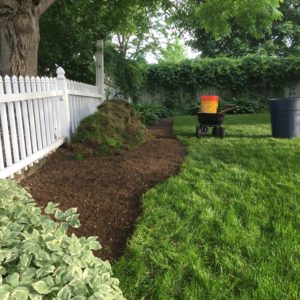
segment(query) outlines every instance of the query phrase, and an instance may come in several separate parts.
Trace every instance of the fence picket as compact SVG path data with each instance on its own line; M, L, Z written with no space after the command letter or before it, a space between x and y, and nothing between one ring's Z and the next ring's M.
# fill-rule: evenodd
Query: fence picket
M7 108L5 108L5 104L0 103L0 125L1 129L0 134L0 171L4 169L5 165L5 159L2 146L3 140L4 138L2 120L2 111ZM0 76L0 96L4 94L3 83L2 76ZM5 147L5 142L4 145Z
M22 160L26 158L26 151L25 144L24 131L22 114L20 101L16 101L18 102L15 102L15 111L17 123L17 129L18 139L20 151L20 156ZM18 78L15 76L12 77L13 93L15 94L19 94L19 91Z
M60 97L56 97L55 100L55 110L57 121L57 129L56 127L57 133L57 138L61 138L62 137L61 124L60 118L61 118L60 114L59 105ZM56 78L52 78L52 81L50 81L51 87L51 89L57 91L58 87L57 86L57 80Z
M77 128L79 123L78 119L79 117L78 112L79 114L78 109L78 97L73 96L75 97L73 97L74 111L74 119L75 125L74 132ZM80 83L76 82L74 84L74 90L79 91L79 84Z
M19 147L18 143L16 125L15 112L14 103L13 102L9 102L7 103L8 109L8 114L9 128L9 132L12 144L13 159L14 163L15 163L19 162L20 158L19 153ZM8 95L12 94L11 81L9 76L5 76L5 90L7 95Z
M74 114L75 116L74 109L74 97L72 96L70 96L70 115L71 119L70 117L71 121L71 133L73 134L75 131L75 121Z
M48 146L51 145L52 141L51 136L51 116L49 108L49 98L45 98L41 101L43 102L45 117L46 136L47 144ZM45 77L41 77L41 90L42 92L47 91L46 88L46 86Z
M2 134L0 131L0 170L1 172L4 168L4 159L2 145ZM1 106L0 108L1 110Z
M55 99L53 98L49 98L47 99L46 99L48 106L49 115L50 135L50 140L51 144L55 141L54 132L54 122L55 124L54 115L54 103ZM46 91L50 91L50 80L49 78L45 78L45 89Z
M24 135L26 147L26 153L29 157L32 153L31 140L30 134L29 117L27 102L27 101L23 101L21 102L22 108L22 117L24 125ZM25 86L24 77L20 76L19 79L20 91L21 95L23 93L25 93Z
M46 124L47 123L45 117L45 112L44 99L40 99L39 101L38 99L38 105L39 109L40 119L41 135L43 148L47 147L48 143L48 138L49 138L46 132L46 127L48 128L49 124L47 127ZM37 76L36 79L36 86L37 92L41 92L41 78Z
M33 100L34 114L35 118L35 122L37 137L37 144L38 150L42 150L43 149L42 134L41 124L40 113L39 99L35 99ZM36 93L37 91L36 78L33 76L32 76L30 81L31 85L31 89L33 93Z
M32 153L36 153L37 151L38 146L37 143L37 135L35 123L34 110L33 100L28 100L28 104L29 122L31 138L31 143L29 143L28 148L30 149L32 145ZM32 91L30 78L27 75L25 78L25 82L26 92L29 93ZM29 150L28 155L30 155L31 154Z

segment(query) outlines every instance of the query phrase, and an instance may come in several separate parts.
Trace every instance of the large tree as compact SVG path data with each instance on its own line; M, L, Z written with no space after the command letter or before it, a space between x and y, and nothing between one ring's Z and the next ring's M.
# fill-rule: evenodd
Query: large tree
M124 57L136 60L142 56L150 47L154 45L155 41L149 42L151 22L149 18L154 15L161 5L165 0L156 0L152 1L144 0L116 0L112 1L102 0L86 1L88 0L59 0L44 15L40 22L41 30L41 40L39 54L39 73L44 74L54 73L57 65L62 66L66 71L69 78L86 82L93 82L95 77L95 64L94 57L96 40L102 38L106 40L106 50L105 57L115 59L117 53ZM118 36L120 42L116 47L117 52L110 55L111 49L110 41L112 36ZM68 23L68 27L63 25ZM110 63L107 59L105 63Z
M205 55L215 56L219 49L223 49L228 46L234 52L245 53L245 48L257 46L260 43L264 42L266 36L270 34L273 24L279 24L283 14L280 10L280 5L284 0L187 0L170 0L172 4L169 11L170 20L175 23L176 27L183 31L188 31L194 39L192 46L197 49L203 51ZM289 2L297 2L300 0L285 0L284 3ZM282 33L288 29L286 25ZM230 54L224 52L221 54Z
M251 34L255 35L266 29L279 15L277 8L281 0L185 0L114 0L110 1L104 0L62 0L58 1L52 0L0 0L0 74L33 75L37 73L37 56L40 37L40 18L47 9L55 2L53 9L49 9L43 25L42 40L44 40L43 34L47 33L49 38L43 42L41 62L45 62L43 70L50 64L59 64L73 66L75 61L91 62L92 58L91 52L96 38L104 37L113 32L117 28L121 28L124 20L128 19L128 12L136 5L148 7L162 3L169 7L175 17L176 22L180 21L185 22L184 15L187 11L187 23L201 27L217 36L231 33L230 20L235 19L238 24L248 29ZM179 11L176 7L182 8L183 14ZM85 59L86 55L90 59Z
M45 11L56 1L54 0L0 0L0 74L3 75L7 74L24 75L35 75L37 72L38 50L39 42L40 38L39 23L40 18Z
M138 0L115 1L97 0L92 1L80 0L73 1L59 0L47 12L41 20L41 38L39 57L39 72L43 74L48 72L53 73L58 65L62 66L68 73L69 78L86 82L91 82L95 79L94 68L95 64L94 57L96 40L101 38L110 41L112 34L120 33L119 37L123 42L118 49L120 54L126 57L126 53L131 43L127 43L127 37L131 36L137 32L140 38L143 31L147 31L146 14L155 7L159 0L154 1ZM106 43L108 46L109 51L111 51L110 43ZM68 27L63 25L68 23Z
M270 30L265 33L262 37L258 38L253 37L247 30L243 30L234 20L231 20L231 33L228 35L216 38L210 33L199 27L192 30L193 37L192 46L202 52L202 56L210 57L214 57L222 55L237 57L253 53L257 53L280 56L293 55L300 55L300 0L286 0L281 5L279 10L282 14L282 18L274 22Z
M184 45L180 39L176 38L174 42L170 42L165 49L161 49L161 55L159 61L159 63L177 64L183 61L188 58L187 55L187 50Z

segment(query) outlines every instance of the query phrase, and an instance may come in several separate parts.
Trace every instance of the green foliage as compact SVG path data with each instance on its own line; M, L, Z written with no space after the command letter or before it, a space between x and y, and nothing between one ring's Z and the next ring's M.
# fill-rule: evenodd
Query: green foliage
M124 98L128 99L130 96L135 102L137 99L144 81L143 73L142 62L131 60L126 58L122 55L116 51L111 43L107 42L105 46L105 69L106 73L112 78L116 85L120 88L123 93Z
M126 253L113 268L121 281L121 287L128 299L291 299L297 299L300 293L299 278L300 268L299 251L300 237L299 233L300 193L299 185L300 175L300 158L299 153L300 139L272 139L269 116L265 114L225 116L225 126L228 136L222 140L211 137L197 139L193 137L197 121L196 117L176 117L174 130L179 138L187 147L187 156L179 174L166 182L150 190L143 198L143 214L139 221Z
M271 29L261 38L255 38L250 35L247 29L243 30L233 19L230 22L232 30L230 35L224 36L217 39L210 33L199 27L192 28L193 35L192 46L202 52L201 53L202 57L214 57L222 55L237 57L252 53L256 53L281 56L292 55L299 55L300 51L300 13L299 9L300 5L300 0L286 0L281 4L279 9L282 14L282 19L273 23Z
M237 107L233 110L226 113L228 114L247 114L256 113L264 111L264 107L263 107L256 102L250 102L249 100L240 98L239 99L233 98L229 100L224 100L220 101L219 107L219 111L228 108L235 106Z
M195 105L196 93L199 90L211 87L221 91L229 91L234 98L246 98L242 95L252 95L251 100L259 102L267 101L268 97L283 96L283 88L291 85L300 80L300 61L299 57L276 58L273 57L252 55L237 59L226 58L222 57L214 59L209 58L185 61L179 64L165 64L149 65L145 70L145 85L149 91L160 93L165 95L166 100L170 98L170 104L168 101L164 103L167 107L171 108L181 105L182 110L186 108L182 106L180 96L180 89L184 90L184 95L190 99L192 105Z
M159 61L159 63L170 63L174 64L179 63L187 59L187 52L184 44L177 38L174 43L172 43L168 44L167 48L160 51L161 53L161 57Z
M111 100L105 102L100 106L98 111L92 115L82 120L77 130L72 138L72 146L75 153L83 155L88 155L93 153L99 155L106 155L114 153L118 153L124 150L134 148L143 143L150 138L150 134L142 123L132 107L127 102L120 100Z
M252 55L239 59L223 58L209 59L210 58L185 61L180 64L167 64L149 65L146 70L146 82L148 86L168 88L173 89L181 86L190 90L200 87L212 86L220 89L225 88L230 88L234 91L238 91L244 89L260 89L276 87L283 87L299 80L300 61L299 57L277 58L265 56L260 56Z
M139 116L145 124L145 125L150 126L156 124L160 121L160 119L170 116L170 111L163 106L158 104L152 103L138 103L133 105L133 107Z
M211 33L216 38L230 35L235 24L242 31L248 31L249 35L253 37L262 37L270 28L273 22L281 18L281 14L279 10L279 6L284 0L246 0L242 1L238 0L215 0L203 1L185 0L183 1L171 1L170 11L171 19L179 28L192 31L196 28L201 28L207 32Z
M68 78L94 84L95 80L95 63L94 58L96 41L101 38L110 41L111 35L116 32L125 33L132 32L134 26L139 27L140 31L147 30L147 20L146 13L150 10L155 10L164 0L150 1L131 0L121 1L112 1L100 0L94 1L78 0L74 1L64 0L60 0L55 2L46 12L41 18L40 23L41 39L39 53L39 73L44 74L54 75L58 64L66 70ZM134 24L132 24L132 18L134 18Z
M155 53L160 47L161 37L166 35L166 24L162 24L161 20L163 17L163 12L159 3L157 5L153 5L153 0L150 5L148 0L148 5L144 5L140 0L135 5L131 6L127 13L127 17L119 25L114 31L114 35L112 41L116 49L124 58L128 58L132 60L136 60L145 59L145 55L148 53ZM160 3L164 1L156 1Z
M230 20L234 19L238 26L244 30L248 30L251 35L255 37L260 37L269 29L273 21L280 19L281 15L280 11L278 9L282 0L259 0L255 1L251 0L246 0L242 1L238 0L209 0L211 1L206 1L200 4L196 9L195 15L199 20L200 25L207 31L212 33L216 37L230 34L232 29L231 28ZM218 17L211 17L216 16Z
M84 160L85 157L84 156L82 153L75 153L73 157L71 158L76 161L80 161Z
M65 211L58 209L57 204L49 202L43 212L35 206L35 202L25 190L20 188L12 181L2 180L0 184L0 300L14 299L23 300L30 299L34 300L49 299L124 299L118 285L118 280L111 277L112 273L109 263L95 257L92 252L101 248L95 237L83 238L77 238L74 234L68 237L67 230L69 226L76 228L80 227L76 208L72 208Z

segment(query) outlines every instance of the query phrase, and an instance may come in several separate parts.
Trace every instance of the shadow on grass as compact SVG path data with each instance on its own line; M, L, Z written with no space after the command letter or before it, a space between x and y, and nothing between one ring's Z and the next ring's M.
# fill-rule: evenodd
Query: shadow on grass
M250 138L257 139L266 138L270 138L272 137L271 134L240 134L240 133L238 134L230 133L226 135L225 138Z
M224 139L229 138L248 138L257 139L266 138L270 138L272 137L271 134L246 134L236 133L238 134L232 133L226 133ZM181 133L177 133L176 135L184 137L189 137L187 138L196 137L194 132L179 132ZM210 134L208 134L199 138L200 139L212 139L210 138L219 139L216 137L212 136L211 132Z
M225 119L223 125L226 126L230 125L238 126L242 126L247 125L245 126L258 125L270 125L271 123L271 121L269 117L265 117L264 115L253 115L252 119L250 114L250 116L248 115L245 117L240 117L244 115L240 115L233 115L230 117L226 117L225 115Z

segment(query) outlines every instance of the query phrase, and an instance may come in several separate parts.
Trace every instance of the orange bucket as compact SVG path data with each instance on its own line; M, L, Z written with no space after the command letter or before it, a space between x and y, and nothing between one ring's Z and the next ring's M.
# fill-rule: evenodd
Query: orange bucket
M201 112L204 113L217 113L218 108L219 98L218 96L201 96Z

